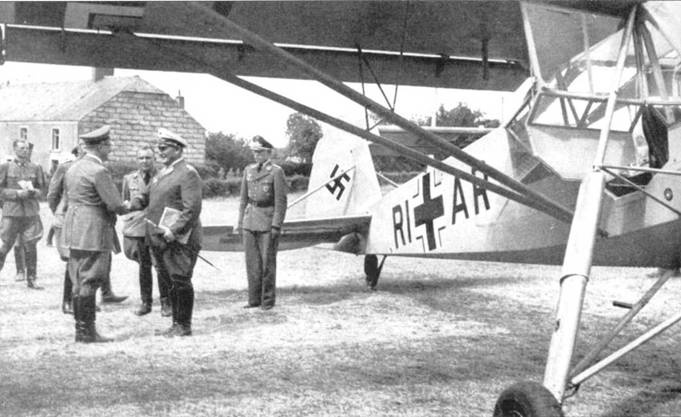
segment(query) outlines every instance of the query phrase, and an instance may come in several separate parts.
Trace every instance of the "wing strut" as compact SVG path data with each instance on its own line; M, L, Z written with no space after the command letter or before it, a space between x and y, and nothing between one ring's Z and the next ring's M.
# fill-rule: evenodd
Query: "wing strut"
M323 122L374 143L382 145L412 160L425 165L430 166L507 198L537 210L565 222L569 222L571 218L571 213L565 209L561 210L548 206L542 201L525 194L514 191L495 183L493 183L471 173L464 171L386 138L376 135L354 125L283 96L238 77L227 69L222 67L217 67L206 62L202 62L212 75L259 95L315 118ZM165 50L179 59L191 59L199 62L201 60L190 53L170 48L165 48L161 42L155 42L153 38L143 37L157 48Z
M469 155L458 147L389 110L328 75L297 58L256 34L240 26L218 12L201 5L191 3L194 7L220 21L228 27L241 35L247 43L302 71L314 79L341 94L408 131L440 148L445 150L455 158L486 174L512 190L531 198L539 204L556 213L560 213L561 218L571 219L573 214L571 210L562 206L482 161Z

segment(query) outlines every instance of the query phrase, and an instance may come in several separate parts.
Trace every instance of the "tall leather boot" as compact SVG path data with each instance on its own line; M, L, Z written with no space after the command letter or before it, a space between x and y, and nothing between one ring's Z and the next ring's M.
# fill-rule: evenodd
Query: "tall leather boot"
M27 287L33 289L45 289L36 283L37 279L37 252L36 241L31 243L27 243L23 245L24 249L24 256L26 271L26 275Z
M174 335L179 336L188 336L192 335L192 329L191 325L193 312L194 296L194 291L191 285L188 287L181 288L176 291L177 309L177 322L179 326Z
M13 250L15 259L15 263L17 272L15 277L15 281L22 281L26 280L26 271L25 264L24 247L20 242L16 242Z
M83 309L81 301L81 297L79 295L75 295L72 299L75 324L75 342L83 342L87 343L86 340L88 340L88 327L83 313Z
M176 288L171 287L169 291L169 298L172 316L172 325L168 328L164 330L159 330L154 333L157 335L169 337L174 336L178 329L179 325L177 320L178 314L178 304L176 298Z
M90 296L74 296L74 315L76 318L76 342L89 343L101 343L112 342L113 339L101 336L97 332L95 324L96 314L96 298L94 294Z
M160 297L161 309L161 316L164 317L168 317L172 316L172 306L169 297L162 297L161 299Z
M113 292L111 286L110 276L107 276L102 282L101 288L102 302L105 303L120 303L127 299L127 296L116 296Z
M62 308L62 312L65 314L74 314L73 303L72 296L73 298L72 289L72 284L69 273L67 268L64 275L63 291Z

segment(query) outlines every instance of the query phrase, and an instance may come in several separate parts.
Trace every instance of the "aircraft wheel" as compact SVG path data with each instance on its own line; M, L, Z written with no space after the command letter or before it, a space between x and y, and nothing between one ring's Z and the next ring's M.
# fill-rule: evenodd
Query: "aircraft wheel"
M502 392L497 401L494 410L494 417L564 417L561 407L554 397L543 385L533 382L524 381L514 384Z
M367 285L370 290L375 290L380 274L380 270L378 262L378 259L376 255L366 255L364 259L364 271L366 275L365 279Z

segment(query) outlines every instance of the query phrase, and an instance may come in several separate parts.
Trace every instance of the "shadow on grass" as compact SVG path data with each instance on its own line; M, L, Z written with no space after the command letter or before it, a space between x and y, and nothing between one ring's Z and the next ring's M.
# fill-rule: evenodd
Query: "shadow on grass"
M653 387L648 386L641 392L634 396L629 397L612 405L611 410L601 417L633 417L653 415L661 416L657 410L664 409L665 404L672 403L678 403L681 398L681 384L672 382L663 384L654 384ZM679 415L677 410L672 414L663 414L666 415Z

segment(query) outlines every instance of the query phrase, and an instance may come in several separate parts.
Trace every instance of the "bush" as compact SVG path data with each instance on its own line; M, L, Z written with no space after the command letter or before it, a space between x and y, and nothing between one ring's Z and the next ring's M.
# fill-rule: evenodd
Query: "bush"
M209 178L203 181L203 198L224 197L232 195L238 195L240 191L241 178L230 178L223 180L215 178Z
M220 179L216 178L212 167L207 165L194 165L201 176L203 183L203 198L239 196L242 178L240 177L229 177L225 179ZM115 185L121 190L122 186L123 177L129 173L137 169L137 165L133 163L115 162L106 163L112 174ZM309 181L309 177L301 174L287 175L286 181L290 191L301 191L307 188ZM310 164L296 164L292 164L302 166Z
M204 165L198 165L192 164L196 169L200 176L204 181L211 178L217 178L217 174L219 167L217 164L211 164L210 161Z
M275 162L282 168L284 172L287 177L291 177L297 175L305 176L309 176L311 171L312 165L311 163L301 163L295 162L288 160Z
M309 182L309 177L300 175L294 175L294 176L287 178L287 184L290 191L297 191L306 190L308 186Z

